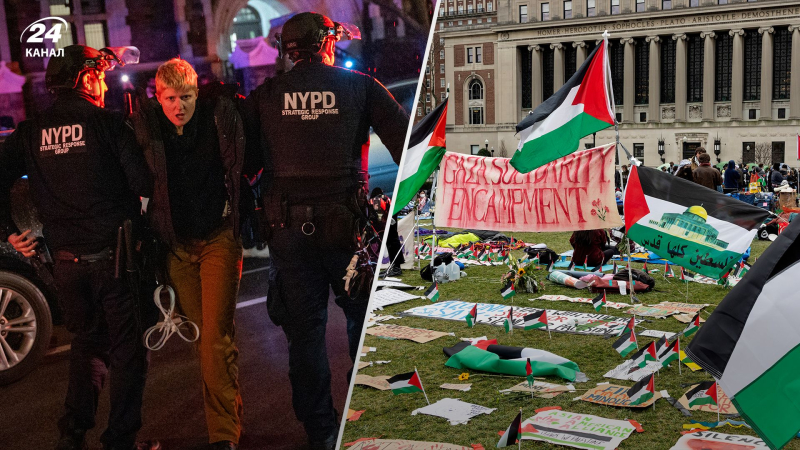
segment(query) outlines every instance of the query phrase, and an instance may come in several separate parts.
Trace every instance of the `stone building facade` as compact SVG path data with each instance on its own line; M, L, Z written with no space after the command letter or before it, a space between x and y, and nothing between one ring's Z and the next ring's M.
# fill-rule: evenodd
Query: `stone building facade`
M495 1L492 11L462 6L477 3L486 4L486 0L442 0L434 39L442 43L443 51L431 56L437 69L443 63L445 74L434 73L434 85L449 84L451 99L447 116L448 150L470 154L487 145L496 150L495 156L511 156L520 142L514 127L522 118L564 84L596 46L605 30L609 31L610 56L620 142L649 167L683 159L703 145L712 156L712 161L783 162L798 167L797 135L800 130L800 1L772 0L515 0ZM583 145L608 143L616 139L613 127L583 139ZM766 156L755 149L770 145Z

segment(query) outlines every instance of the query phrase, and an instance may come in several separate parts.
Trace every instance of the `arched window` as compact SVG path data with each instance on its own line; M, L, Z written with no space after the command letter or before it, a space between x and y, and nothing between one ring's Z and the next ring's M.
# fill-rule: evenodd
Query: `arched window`
M236 40L241 39L249 39L264 35L263 34L261 24L261 19L257 11L252 6L246 6L240 10L234 18L230 36L231 44L231 48L234 49Z
M470 82L469 87L469 100L483 100L483 85L479 80L475 79Z
M483 83L478 79L472 79L468 85L468 110L469 124L484 124L484 90Z

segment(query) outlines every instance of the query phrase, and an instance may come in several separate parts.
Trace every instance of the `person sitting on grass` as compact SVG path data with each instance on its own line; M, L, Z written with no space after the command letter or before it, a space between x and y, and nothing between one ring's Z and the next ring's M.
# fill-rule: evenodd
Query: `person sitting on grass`
M595 267L604 265L607 262L617 253L616 247L609 245L607 232L603 229L598 229L594 230L587 230L575 231L570 238L570 243L574 250L572 259L578 265L588 264L588 267Z

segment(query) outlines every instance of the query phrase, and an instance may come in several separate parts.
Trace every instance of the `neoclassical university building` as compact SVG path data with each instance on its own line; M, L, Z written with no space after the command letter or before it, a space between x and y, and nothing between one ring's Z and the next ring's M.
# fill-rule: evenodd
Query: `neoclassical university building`
M598 43L605 29L610 33L609 52L620 142L649 167L688 157L697 146L704 146L712 156L712 162L733 160L746 163L756 160L756 147L771 146L771 161L798 166L797 134L800 130L800 0L442 0L427 69L417 116L444 99L446 85L451 95L447 118L448 150L470 154L488 146L495 156L511 156L519 141L514 125L567 81ZM614 141L614 129L610 128L582 140L584 145Z

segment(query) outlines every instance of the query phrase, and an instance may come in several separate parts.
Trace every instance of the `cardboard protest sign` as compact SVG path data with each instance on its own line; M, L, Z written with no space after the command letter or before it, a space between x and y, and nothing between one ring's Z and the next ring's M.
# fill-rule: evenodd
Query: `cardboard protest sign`
M626 311L627 314L632 314L639 316L662 318L675 314L688 314L693 316L709 304L694 304L674 302L662 302L653 306L638 305Z
M553 310L547 309L547 317L550 331L606 336L615 336L621 333L627 324L629 319L600 314ZM463 321L475 304L453 300L417 307L404 311L405 315L458 321ZM502 327L510 306L505 305L477 303L478 315L477 324L486 324ZM523 328L524 316L543 311L539 308L521 307L514 306L512 320L515 328ZM636 325L640 324L642 320L636 318ZM597 323L597 326L589 327L585 325ZM538 329L545 332L545 328Z
M592 304L592 298L571 297L562 295L543 295L534 299L529 299L530 301L537 300L560 301L566 301L576 303L581 303ZM632 305L625 303L607 301L604 307L612 308L615 309L630 308Z
M680 314L672 316L680 322L684 323L688 323L692 321L693 319L695 314L694 313L692 314ZM699 322L704 323L705 321L706 320L701 317Z
M538 440L560 445L589 450L613 450L620 446L621 442L632 434L636 430L630 422L603 418L586 414L581 414L557 410L541 412L523 422L522 440ZM531 424L537 432L526 432L525 427Z
M643 403L631 406L631 400L627 394L631 387L622 386L611 384L603 384L591 389L590 389L579 398L584 401L610 406L641 408L650 406L662 396L657 391L652 398Z
M683 435L670 450L696 450L700 449L705 450L768 450L769 448L759 437L743 435L732 435L711 431L700 430L694 433Z
M373 377L368 375L358 374L356 376L354 384L368 386L380 390L389 390L390 386L387 380L388 380L389 376L377 376Z
M485 414L489 414L496 410L496 408L488 408L478 405L468 403L455 399L445 398L437 402L412 411L411 415L424 414L445 418L449 421L451 425L466 424L472 418L478 415Z
M440 337L449 335L449 333L440 332L431 330L421 329L397 325L387 324L368 328L364 333L374 336L395 339L405 339L420 343L425 343Z
M719 413L724 415L739 414L729 397L724 392L721 387L722 386L717 385L717 396L718 406L711 404L689 406L687 397L685 393L678 401L681 405L690 410L696 410L716 413L719 407ZM696 386L696 385L690 387L687 391L688 392Z
M463 391L461 392L466 392L470 390L472 385L471 383L459 384L450 384L447 383L440 385L440 388L445 389Z
M544 398L553 398L562 393L576 391L573 385L560 385L536 380L530 387L527 380L526 380L506 390L502 390L501 392L522 392L529 393L533 392L537 397Z
M348 449L351 450L473 450L473 447L468 447L445 443L425 442L420 441L400 440L372 439L357 442Z
M622 380L639 381L649 375L658 371L662 366L660 362L654 361L647 361L645 368L639 368L637 364L632 360L628 359L619 365L605 374L604 377Z
M514 169L506 158L493 158L447 152L440 164L435 221L436 227L447 227L503 231L549 232L611 228L623 225L617 210L614 189L614 144L610 144L594 149L575 153L559 159L526 174L521 174Z
M375 292L371 299L369 306L371 310L380 309L386 306L420 298L420 296L395 289L385 288Z

